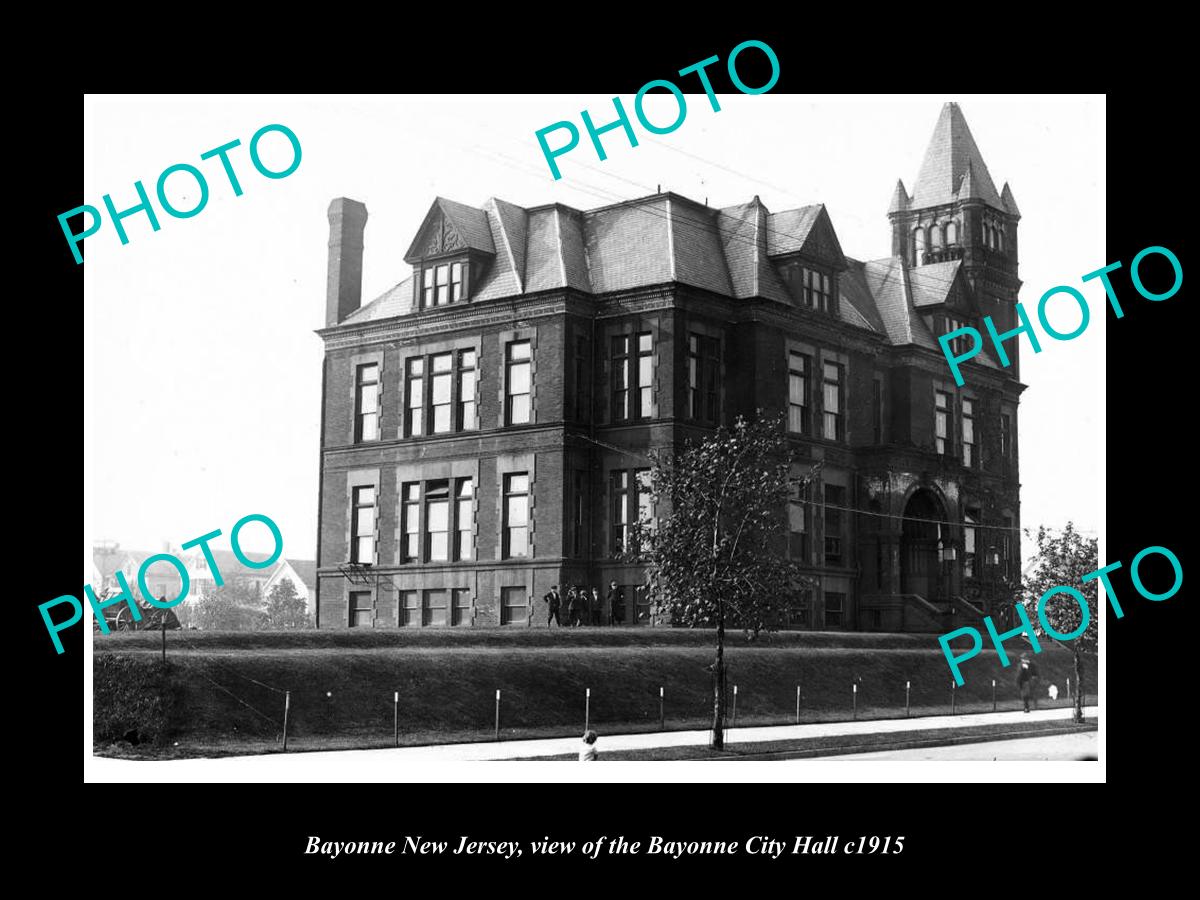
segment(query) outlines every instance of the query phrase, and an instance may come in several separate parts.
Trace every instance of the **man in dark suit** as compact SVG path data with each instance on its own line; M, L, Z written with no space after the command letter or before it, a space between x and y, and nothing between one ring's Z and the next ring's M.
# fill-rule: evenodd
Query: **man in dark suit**
M552 620L561 627L559 612L561 605L561 598L559 594L557 584L554 584L548 593L544 595L543 599L548 605L548 617L547 624L548 628Z
M1030 702L1034 689L1034 680L1038 678L1039 674L1036 664L1032 662L1028 654L1021 654L1017 675L1017 681L1024 707L1024 712L1030 712Z
M614 579L610 584L607 600L610 613L610 624L616 625L625 623L625 599L623 591Z

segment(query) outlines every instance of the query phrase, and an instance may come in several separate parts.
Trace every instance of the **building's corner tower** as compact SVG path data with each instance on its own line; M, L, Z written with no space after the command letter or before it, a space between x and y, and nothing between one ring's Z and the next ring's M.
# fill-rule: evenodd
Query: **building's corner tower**
M909 268L958 259L976 297L981 315L991 316L1001 334L1017 326L1015 307L1019 290L1017 225L1020 215L1012 190L1007 183L998 191L958 104L945 103L932 135L911 196L899 181L887 212L892 228L892 250ZM1018 338L1006 340L1004 347L1012 362L1012 376L1018 377Z

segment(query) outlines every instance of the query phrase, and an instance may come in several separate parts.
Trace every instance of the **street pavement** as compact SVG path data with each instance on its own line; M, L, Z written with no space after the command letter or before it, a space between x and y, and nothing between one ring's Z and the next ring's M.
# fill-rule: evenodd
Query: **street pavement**
M1017 711L862 721L813 723L797 725L735 728L726 731L726 744L752 743L880 734L1031 722L1056 722L1070 719L1073 711L1069 707L1025 713ZM513 741L487 742L354 751L393 758L398 762L432 762L498 760L577 754L581 744L580 737ZM709 730L692 731L605 735L601 732L597 747L601 755L607 752L708 745ZM1084 707L1084 717L1096 717L1097 707ZM318 757L327 754L315 753L307 756Z
M988 761L999 760L1076 760L1086 757L1098 757L1097 731L1089 731L1037 737L913 749L859 753L821 757L822 760L984 760Z

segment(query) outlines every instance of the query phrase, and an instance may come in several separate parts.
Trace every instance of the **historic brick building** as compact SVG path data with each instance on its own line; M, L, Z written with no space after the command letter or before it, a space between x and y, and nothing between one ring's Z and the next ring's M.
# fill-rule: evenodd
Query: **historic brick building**
M557 204L525 209L495 198L477 208L438 198L404 256L411 274L385 294L360 307L365 206L347 198L332 202L323 384L318 554L319 626L545 625L543 595L552 583L604 586L613 578L625 588L628 623L652 621L639 570L616 561L630 522L655 513L641 487L648 448L668 446L759 409L787 413L789 429L807 461L824 460L820 483L791 505L789 548L819 580L799 627L939 631L961 613L977 614L998 571L1019 571L1016 341L1006 344L1015 365L1002 369L990 346L964 368L966 386L957 388L934 336L990 314L1004 330L1016 325L1018 209L1007 185L998 193L957 105L945 105L911 196L900 183L891 201L892 257L863 263L845 256L824 205L772 213L758 200L719 210L667 192L583 212ZM370 563L369 576L349 568L348 563Z

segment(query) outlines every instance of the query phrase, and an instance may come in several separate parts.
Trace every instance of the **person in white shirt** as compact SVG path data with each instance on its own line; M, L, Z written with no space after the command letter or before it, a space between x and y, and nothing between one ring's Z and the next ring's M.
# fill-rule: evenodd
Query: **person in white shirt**
M579 761L594 761L598 760L598 753L596 748L596 744L598 736L594 730L588 730L583 737L583 743L579 753Z

